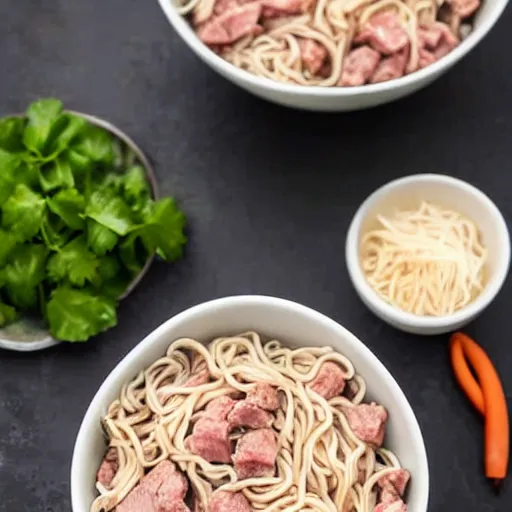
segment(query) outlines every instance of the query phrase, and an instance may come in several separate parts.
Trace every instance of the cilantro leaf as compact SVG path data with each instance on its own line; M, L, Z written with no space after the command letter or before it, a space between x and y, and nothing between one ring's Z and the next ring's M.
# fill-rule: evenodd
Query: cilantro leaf
M115 278L119 274L121 267L119 260L115 256L111 255L107 255L100 259L99 268L99 275L103 281L107 281Z
M117 321L115 302L108 298L96 295L85 289L79 290L61 286L54 291L46 309L47 317L52 335L59 340L72 342L85 341L91 337L116 325Z
M5 203L2 208L3 215L2 220L3 227L9 229L16 234L21 241L25 241L30 239L36 235L41 227L43 221L46 203L42 196L34 192L23 184L18 184L15 189L14 192Z
M14 188L15 183L14 178L14 174L20 163L19 156L8 152L0 148L0 206L4 203L11 194Z
M118 247L118 255L125 268L134 276L140 272L149 256L147 251L141 242L140 231L136 230L128 235L124 240L122 240Z
M85 226L85 222L82 216L85 210L85 198L74 188L58 191L53 197L47 199L47 203L49 208L52 212L63 220L66 225L75 230L83 230Z
M97 282L98 278L98 273L99 261L95 254L88 250L84 236L82 235L71 241L56 253L51 256L48 262L47 269L48 277L55 282L68 281L73 285L81 287L85 285L86 281L93 282Z
M132 166L122 177L124 196L128 203L132 205L140 203L148 198L150 194L148 183L146 179L146 175L142 167L138 166Z
M118 235L108 228L91 219L87 219L87 239L89 247L93 250L93 252L101 256L112 250L116 245L119 239Z
M175 201L171 198L166 198L151 204L146 215L146 224L140 231L142 240L149 253L157 252L157 254L167 261L175 261L183 256L183 247L186 243L187 239L183 231L186 225L186 219L183 213L177 207Z
M62 220L58 217L48 212L43 221L41 228L41 236L48 248L57 251L67 243L72 233L70 229L68 229Z
M46 247L42 245L30 244L24 244L16 247L10 256L8 264L5 267L3 272L7 294L12 304L17 307L24 310L28 309L36 305L38 297L38 287L45 277L46 258L48 253Z
M47 153L52 157L54 157L67 148L73 141L88 125L87 121L83 118L69 113L63 113L58 120L53 126L47 144L48 148Z
M73 173L69 163L65 158L58 157L58 158L42 167L40 171L39 179L41 188L44 192L48 192L58 188L71 188L75 185Z
M105 130L96 126L89 125L82 131L81 135L72 146L73 151L74 151L96 163L101 163L110 166L113 164L114 156L112 136Z
M42 99L31 104L27 110L28 123L25 128L23 136L23 141L26 147L37 155L43 155L44 149L51 132L53 126L57 121L61 114L63 106L59 100L53 99Z
M23 141L23 133L25 124L25 120L21 117L17 118L12 117L10 118L6 118L0 119L0 148L9 152L21 152L24 150Z
M121 236L125 236L133 227L132 213L129 207L123 199L116 194L114 190L104 187L93 192L89 200L89 203L86 208L86 216L111 230L115 233Z
M14 308L0 301L0 327L3 327L14 322L17 319L18 315Z
M3 267L6 263L9 256L17 244L18 242L16 235L12 232L0 229L0 267Z

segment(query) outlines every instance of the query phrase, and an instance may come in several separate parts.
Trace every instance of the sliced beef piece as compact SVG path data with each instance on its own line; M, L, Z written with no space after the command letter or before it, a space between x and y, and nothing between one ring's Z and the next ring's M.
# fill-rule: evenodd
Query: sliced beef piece
M357 44L362 43L367 43L375 50L385 55L393 54L405 48L409 42L409 38L407 32L401 24L397 14L390 11L385 11L374 14L368 21L362 31L358 34L354 40Z
M186 447L193 453L201 457L209 462L227 463L231 462L231 444L229 437L230 426L228 421L205 417L198 420L194 426L192 434L186 440Z
M322 364L316 376L307 384L311 389L327 400L332 398L341 394L345 387L346 382L344 376L344 374L339 365L331 361L327 361Z
M381 60L376 69L371 79L371 83L377 83L392 80L404 76L409 53L405 49Z
M205 43L211 45L225 45L230 44L245 36L260 33L262 28L258 23L262 8L260 2L253 2L230 9L219 16L213 17L198 28L197 35Z
M316 75L322 67L326 59L328 54L327 50L324 46L312 39L300 39L299 44L301 53L301 57L305 67L312 75Z
M387 411L382 405L370 404L361 404L354 406L346 406L342 409L353 432L359 439L375 447L382 446L385 434L385 428L388 417Z
M202 416L207 416L214 419L221 420L226 420L229 414L232 410L237 402L228 396L222 396L212 400L212 401L208 403Z
M303 0L261 0L262 10L262 17L266 19L297 14L303 12Z
M275 387L265 382L258 382L252 390L247 393L246 401L252 403L265 410L272 411L278 410L280 405L279 402L278 391Z
M462 19L467 18L471 16L479 9L480 5L480 0L446 0L451 7L452 11Z
M276 437L274 431L270 429L261 429L248 432L241 437L237 444L236 452L233 458L235 469L240 480L257 477L273 477L275 470L275 463L277 455L277 446Z
M188 508L183 501L187 492L188 484L186 479L176 468L171 462L166 460L161 462L150 471L116 508L116 512L189 512Z
M207 512L252 512L252 510L249 503L242 493L235 493L220 491L215 491L212 495L210 502L208 506Z
M109 487L118 470L118 461L117 450L114 448L109 448L103 460L97 473L97 481L105 487Z
M392 503L398 501L404 496L406 488L410 478L410 473L406 470L401 468L392 471L379 479L377 483L380 490L380 501L383 503Z
M360 86L365 84L372 76L376 69L380 59L379 53L368 46L362 46L354 50L351 50L345 59L342 76L339 85L346 86Z
M239 427L246 427L254 429L265 428L269 428L272 424L274 419L273 416L256 405L247 401L239 401L229 414L227 419L232 429Z
M375 507L373 512L407 512L407 506L401 499L392 503L378 503Z

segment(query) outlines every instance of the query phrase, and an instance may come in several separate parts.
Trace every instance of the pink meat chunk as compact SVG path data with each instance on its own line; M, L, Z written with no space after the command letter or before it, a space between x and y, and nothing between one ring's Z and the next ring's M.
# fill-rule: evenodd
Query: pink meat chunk
M312 75L316 75L322 67L326 59L328 54L327 50L324 46L312 39L300 39L299 44L301 53L301 57L305 67Z
M224 13L219 16L212 18L199 27L197 34L204 43L214 45L225 45L230 44L247 35L256 34L261 32L262 28L258 23L262 8L260 2L253 2L233 8Z
M429 65L443 57L453 50L459 43L458 38L454 35L446 24L438 22L433 25L428 27L420 27L419 32L419 67L422 68Z
M479 9L480 5L480 0L448 0L449 5L450 4L452 11L463 19L471 16Z
M262 17L266 19L296 14L303 12L303 6L302 4L303 0L261 0L262 10Z
M257 477L273 477L275 469L275 463L277 455L277 444L274 432L270 429L261 429L248 432L242 436L238 442L235 455L233 456L234 468L240 480Z
M376 505L373 512L407 512L407 506L401 499L393 503L380 503Z
M192 387L199 386L205 384L209 382L209 377L210 377L208 369L202 369L197 373L188 378L186 382L184 383L184 387Z
M212 496L208 506L208 512L252 512L252 510L249 503L243 494L239 493L233 493L221 491L217 491L212 494Z
M404 496L406 488L410 478L410 474L407 470L401 469L397 469L380 478L377 483L380 489L380 501L383 503L392 503L398 501Z
M194 426L192 435L186 439L186 447L193 453L210 462L229 463L231 460L231 444L229 437L230 426L228 421L205 417L198 420Z
M237 0L216 0L214 8L214 12L216 15L220 15L230 10L239 6L241 2Z
M407 32L400 23L398 16L393 12L389 11L385 11L374 14L368 21L361 32L355 39L355 43L368 43L377 51L385 55L393 54L405 48L409 42L409 38Z
M254 404L246 401L241 401L237 403L229 414L227 418L231 428L244 427L248 427L253 429L268 428L272 425L274 419L272 415L266 411L265 411Z
M342 76L340 81L340 85L347 86L360 86L365 84L371 77L375 71L380 60L380 56L378 52L367 46L362 46L354 50L350 51L345 60Z
M186 478L176 470L175 466L171 462L166 460L161 462L150 471L116 508L116 512L189 512L188 508L183 501L188 489L188 484Z
M371 79L371 83L378 83L402 77L405 73L408 56L408 51L402 50L380 61Z
M118 463L117 450L114 448L109 448L103 460L97 473L97 481L105 487L109 487L118 470Z
M385 428L388 417L387 411L382 405L370 404L361 404L354 406L347 406L342 409L353 432L359 439L376 447L382 446L385 434Z
M345 387L346 382L344 376L344 374L338 364L328 361L322 364L315 378L308 384L311 389L327 400L332 398L341 394Z
M237 402L228 396L222 396L212 400L207 405L204 412L204 416L219 420L226 420L229 414L232 410Z
M258 382L252 390L247 393L246 401L252 403L265 410L272 411L279 409L279 398L277 389L273 386L265 382Z

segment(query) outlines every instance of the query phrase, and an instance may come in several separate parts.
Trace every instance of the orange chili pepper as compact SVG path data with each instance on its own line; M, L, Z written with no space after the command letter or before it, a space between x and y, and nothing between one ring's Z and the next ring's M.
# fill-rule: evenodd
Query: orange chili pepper
M476 409L484 415L485 421L485 473L487 477L494 480L496 485L500 484L507 474L509 455L509 422L507 405L504 391L497 372L484 350L473 340L462 333L454 333L451 338L450 349L452 365L458 382ZM469 362L477 377L478 381L474 378L466 362Z

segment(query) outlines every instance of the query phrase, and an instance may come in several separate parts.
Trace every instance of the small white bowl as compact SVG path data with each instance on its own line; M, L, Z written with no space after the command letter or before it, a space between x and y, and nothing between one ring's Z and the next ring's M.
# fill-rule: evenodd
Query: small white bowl
M197 36L186 19L178 13L171 0L158 0L161 7L170 23L187 46L207 65L229 81L257 96L282 105L306 110L336 112L358 110L390 102L410 94L426 86L441 76L472 50L488 33L501 16L509 0L484 0L475 18L473 31L458 47L435 63L419 71L391 81L357 87L331 87L303 86L279 82L256 76L237 67L228 62L209 49Z
M416 334L433 335L454 331L467 324L479 315L495 298L505 281L509 271L511 252L509 231L501 213L494 203L482 192L473 186L461 180L449 176L433 174L419 174L395 180L378 189L364 201L356 213L349 228L346 243L346 260L349 274L356 291L362 300L374 314L397 329ZM423 199L457 211L476 222L481 234L483 243L489 251L489 257L486 267L488 281L482 293L469 305L451 315L439 317L423 317L405 312L385 302L373 289L367 281L360 265L359 250L361 236L375 225L375 219L377 214L390 215L396 209L417 208Z
M179 337L192 337L206 343L220 335L231 335L251 329L294 346L320 346L329 345L349 358L367 383L368 398L384 405L390 413L385 445L395 453L401 462L411 473L411 482L407 498L409 512L427 512L429 485L428 463L421 431L411 407L396 381L371 351L351 333L334 321L311 309L286 300L260 296L239 296L214 300L191 308L172 318L159 327L130 352L116 367L105 380L88 408L79 431L75 446L71 471L72 512L88 512L95 496L95 476L106 449L105 439L99 420L106 412L108 406L119 394L123 385L164 354L169 344Z

